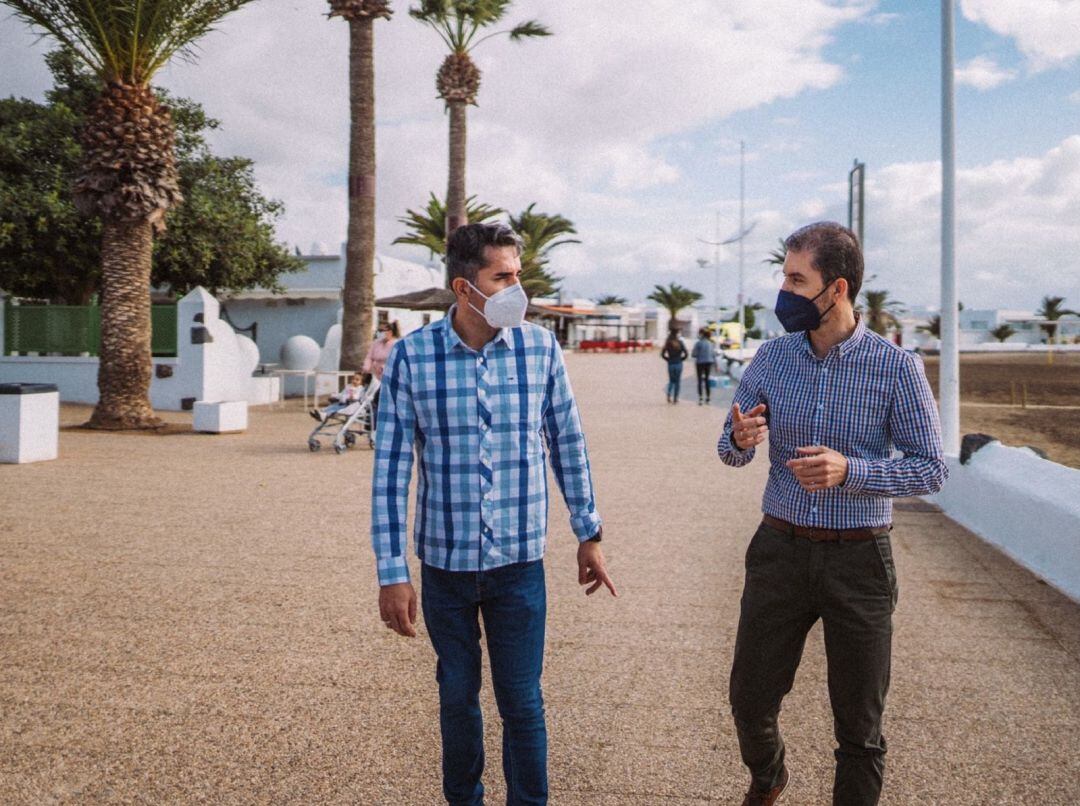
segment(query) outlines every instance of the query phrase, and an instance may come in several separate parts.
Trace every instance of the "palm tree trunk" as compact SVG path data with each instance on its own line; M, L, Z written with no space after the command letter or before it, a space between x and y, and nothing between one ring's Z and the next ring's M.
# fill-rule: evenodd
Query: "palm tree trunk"
M466 200L466 154L467 138L466 103L462 101L448 101L450 121L449 142L449 173L447 199L447 238L458 227L467 223Z
M146 220L134 224L105 219L103 223L102 248L101 333L98 381L99 399L87 427L111 430L149 429L161 426L163 421L155 417L149 399L151 376L151 303L149 295L153 238L152 224Z
M373 45L373 20L370 16L349 20L350 36L350 107L351 125L349 159L349 216L343 303L342 336L339 368L348 371L360 370L370 345L373 330L375 235L375 123Z

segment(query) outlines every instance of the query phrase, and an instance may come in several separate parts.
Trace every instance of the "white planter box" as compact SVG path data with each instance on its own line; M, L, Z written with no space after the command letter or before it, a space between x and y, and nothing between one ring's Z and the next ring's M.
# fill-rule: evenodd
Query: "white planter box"
M253 405L266 405L277 403L281 397L280 392L281 377L270 375L263 376L257 375L251 378L251 392L248 402Z
M193 429L198 432L215 433L237 432L246 430L248 421L247 412L248 405L246 401L205 402L197 401L194 405Z
M55 385L47 384L14 383L0 385L0 463L24 463L56 459L58 454L59 394Z

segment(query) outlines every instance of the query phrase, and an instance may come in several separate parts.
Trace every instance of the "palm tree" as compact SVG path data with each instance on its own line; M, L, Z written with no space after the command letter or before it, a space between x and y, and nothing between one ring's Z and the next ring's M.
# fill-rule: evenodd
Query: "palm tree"
M673 282L666 288L658 284L654 286L654 290L647 298L669 311L671 321L677 320L677 314L683 309L693 304L703 298L702 294L691 290Z
M426 208L422 211L408 209L405 216L397 219L409 229L408 233L395 239L394 244L407 244L421 246L427 249L431 257L445 255L448 234L446 226L446 205L431 192ZM503 214L504 210L485 204L476 202L474 196L466 199L466 217L468 223L477 223L487 221Z
M517 216L510 215L510 225L523 239L523 248L521 259L522 269L521 282L529 296L547 297L557 292L560 278L553 275L547 270L550 252L561 245L582 243L578 239L565 236L578 234L571 220L557 214L534 212L535 202Z
M626 298L616 295L607 294L597 297L594 301L597 306L613 306L624 305L628 302Z
M1041 307L1035 314L1048 320L1040 325L1041 329L1047 333L1048 341L1053 341L1057 331L1057 320L1066 315L1077 315L1076 311L1062 308L1065 298L1060 296L1045 296L1042 301Z
M561 215L534 212L535 202L517 216L510 215L510 225L523 239L521 283L530 297L546 297L557 293L559 279L547 270L550 251L558 246L581 241L563 236L577 234L573 223ZM394 242L425 247L432 256L446 254L446 206L434 194L430 194L427 206L423 212L407 209L407 215L397 220L409 228L408 234L395 238ZM468 223L485 222L502 215L504 210L475 201L475 197L469 197L466 210Z
M222 18L251 0L1 0L23 21L44 31L88 66L101 82L100 94L89 110L82 136L82 168L73 186L75 203L81 211L98 215L102 222L101 340L98 377L99 399L87 425L103 429L146 429L160 426L148 398L151 376L150 299L151 259L154 235L163 231L167 211L181 202L174 148L175 132L169 109L158 99L150 83L154 74L177 53L191 57L193 44L210 31Z
M935 338L940 339L941 317L940 315L933 315L926 325L921 325L916 329L920 332L924 332L929 334Z
M350 43L349 86L350 90L350 132L348 186L349 217L344 285L341 347L339 369L354 370L362 366L373 330L375 235L375 121L373 52L374 20L389 19L392 13L388 0L329 0L330 17L341 17L349 23Z
M784 239L779 239L779 247L769 252L769 256L762 262L773 265L783 266L787 253L787 247Z
M904 310L899 302L890 298L888 290L864 290L863 295L863 313L866 318L867 327L876 333L886 335L889 331L900 327L899 316Z
M525 38L549 36L551 32L537 21L527 21L505 31L498 31L476 38L482 30L501 21L511 6L513 0L421 0L418 7L410 9L410 16L434 28L450 51L437 73L437 93L445 102L450 115L449 138L449 172L447 198L449 217L447 234L466 222L466 105L475 105L480 83L480 70L470 57L473 49L487 39L506 33L514 42Z
M1017 332L1008 324L1004 324L990 331L990 335L994 337L998 342L1003 343L1007 341L1012 336Z

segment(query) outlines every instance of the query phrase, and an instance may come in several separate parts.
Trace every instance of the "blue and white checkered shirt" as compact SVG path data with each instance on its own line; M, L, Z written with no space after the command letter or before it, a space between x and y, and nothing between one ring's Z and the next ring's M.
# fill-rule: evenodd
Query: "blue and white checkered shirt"
M545 457L549 450L555 476L570 511L572 529L580 541L595 535L599 529L585 440L560 348L552 332L531 324L503 329L477 353L464 343L451 325L454 307L447 317L403 338L392 347L382 379L372 491L372 536L380 586L408 581L406 525L409 487L415 452L419 459L414 547L421 561L447 571L477 571L542 558L546 545L548 497Z
M748 366L734 398L744 413L763 402L768 408L770 470L762 507L764 513L800 526L836 529L882 527L892 523L892 498L932 493L940 489L949 474L943 458L938 411L920 359L866 328L861 316L854 333L819 360L806 333L795 333L764 343ZM814 492L805 491L785 463L797 457L796 448L823 445L844 455L849 461L848 477L841 486ZM755 450L740 451L732 442L732 416L729 411L718 445L719 456L728 465L741 468L753 459ZM894 458L894 448L903 454Z

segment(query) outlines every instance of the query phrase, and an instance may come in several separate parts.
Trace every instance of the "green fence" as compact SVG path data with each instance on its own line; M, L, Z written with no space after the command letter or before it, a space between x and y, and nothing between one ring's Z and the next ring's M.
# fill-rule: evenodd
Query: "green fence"
M13 305L8 303L4 305L4 353L8 355L26 353L97 356L100 348L100 308L95 306L33 305ZM173 305L153 305L151 312L152 351L155 356L175 356L177 341L177 307Z

